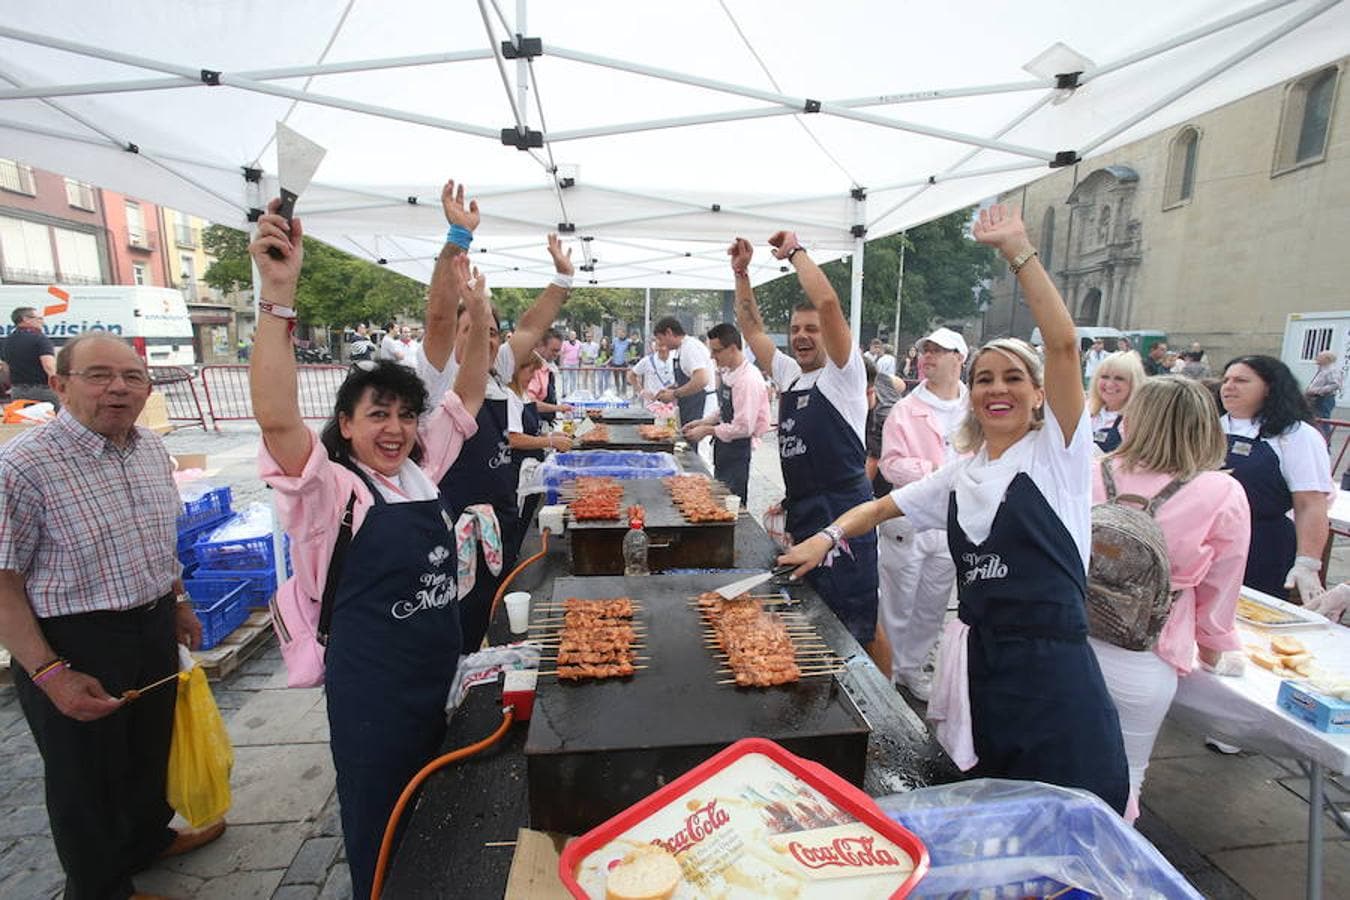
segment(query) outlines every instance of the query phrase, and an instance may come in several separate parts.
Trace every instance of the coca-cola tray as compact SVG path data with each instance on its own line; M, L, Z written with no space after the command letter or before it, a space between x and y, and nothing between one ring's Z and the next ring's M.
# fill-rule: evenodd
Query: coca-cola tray
M673 854L681 875L669 894L663 885L651 885L675 900L730 896L818 898L900 898L908 896L930 866L928 852L919 838L883 814L866 794L822 766L799 757L762 738L744 738L661 789L570 843L560 858L559 875L565 887L579 900L604 900L609 880L624 877L621 868L652 852Z

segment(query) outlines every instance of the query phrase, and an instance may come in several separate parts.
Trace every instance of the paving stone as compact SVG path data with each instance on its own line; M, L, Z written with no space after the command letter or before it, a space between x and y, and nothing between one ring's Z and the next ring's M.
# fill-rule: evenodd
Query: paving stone
M319 896L320 887L316 884L282 884L272 895L271 900L314 900Z
M1157 738L1151 758L1152 761L1169 758L1206 755L1213 753L1205 747L1202 736L1187 726L1169 718L1165 720Z
M49 828L46 808L42 805L24 805L5 810L5 814L0 817L0 839L15 838L24 836L49 834Z
M322 811L316 818L313 833L320 836L334 836L341 837L342 833L341 829L340 810L335 791L325 805Z
M65 881L65 876L59 866L53 867L49 865L39 869L27 869L0 876L0 897L9 898L16 900L50 900L62 891Z
M1216 852L1210 855L1213 862L1244 889L1258 898L1303 897L1306 889L1306 841ZM1322 887L1326 897L1345 896L1346 886L1350 884L1350 843L1343 839L1325 842Z
M345 863L339 863L333 867L328 876L319 895L319 900L352 900L353 892L349 868Z
M235 769L232 775L233 804L229 819L234 824L296 822L313 820L333 791L335 780L331 756L327 743L266 746L235 746Z
M306 841L291 863L282 880L284 884L294 884L305 883L318 885L323 883L342 845L342 841L336 837L315 837Z
M12 872L24 869L35 869L56 864L55 848L49 835L20 837L3 842L0 852L0 872Z
M328 732L326 712L319 706L322 695L322 688L260 691L230 717L227 727L234 746L322 743L327 746Z
M0 809L18 806L45 805L45 785L44 778L35 778L6 780L0 783Z
M44 774L44 764L35 747L32 752L19 752L0 754L0 778L16 780L20 779L41 778Z
M219 839L191 853L160 862L157 866L204 879L218 878L232 873L275 869L284 870L291 862L303 845L305 832L291 823L257 824L236 824L232 822L225 832Z
M11 725L7 731L3 743L0 743L0 755L23 755L27 754L38 755L38 750L27 724L26 720L20 719Z
M207 881L193 894L193 900L269 900L279 885L284 870L240 872Z
M155 868L134 876L134 886L140 892L176 898L195 898L205 880L187 874L164 868Z

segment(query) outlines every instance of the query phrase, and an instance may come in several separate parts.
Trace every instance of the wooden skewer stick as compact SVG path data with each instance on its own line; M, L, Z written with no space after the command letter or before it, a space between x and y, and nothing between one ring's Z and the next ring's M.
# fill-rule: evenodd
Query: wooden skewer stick
M179 673L176 672L139 689L128 689L122 693L121 698L125 701L132 701L137 699L145 693L170 682L178 678Z
M549 671L541 670L537 673L541 676L558 676L558 671ZM629 676L612 675L605 678L596 679L588 677L588 680L608 680L608 678L625 677ZM645 670L649 667L645 665L641 665L632 667L636 671Z
M599 663L578 663L588 665L601 665L616 664L620 662L650 662L652 657L638 656L633 656L622 660L615 659ZM540 656L540 662L557 662L557 656Z

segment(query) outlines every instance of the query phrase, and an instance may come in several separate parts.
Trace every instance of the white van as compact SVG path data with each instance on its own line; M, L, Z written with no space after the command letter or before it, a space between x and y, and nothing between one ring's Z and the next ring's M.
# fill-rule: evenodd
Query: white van
M1105 349L1109 352L1115 352L1119 347L1119 340L1127 335L1115 328L1107 327L1079 326L1074 329L1079 339L1080 352L1085 352L1097 340L1103 340ZM1042 345L1041 333L1039 327L1033 329L1030 340L1033 345L1038 346Z
M35 307L44 317L44 331L58 348L67 340L87 332L102 331L125 338L149 365L193 366L195 362L192 324L183 295L178 290L156 287L134 286L4 285L0 287L0 316L6 337L15 328L9 313L17 307Z
M1350 320L1350 311L1292 313L1288 317L1282 345L1281 359L1291 370L1302 386L1306 386L1317 370L1316 357L1318 353L1329 350L1337 355L1337 367L1343 378L1341 391L1337 398L1336 407L1350 405Z

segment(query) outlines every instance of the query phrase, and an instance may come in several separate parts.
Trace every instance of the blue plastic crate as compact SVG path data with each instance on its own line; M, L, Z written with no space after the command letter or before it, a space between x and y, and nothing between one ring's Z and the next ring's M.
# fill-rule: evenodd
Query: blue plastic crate
M204 650L213 648L238 627L248 618L249 608L245 600L245 585L239 584L232 591L212 600L199 600L194 597L193 606L202 627L202 637L200 649Z
M197 563L195 545L202 536L212 531L229 519L231 513L226 513L196 525L184 528L180 525L177 538L177 555L181 563L187 567Z
M178 528L180 533L187 529L195 528L213 522L219 522L231 514L232 491L229 486L212 489L199 498L185 502L183 511L178 518Z
M637 451L591 450L558 453L540 467L540 482L548 489L547 503L558 503L559 488L576 477L608 477L624 480L643 478L665 477L679 474L679 467L672 454Z
M215 571L224 570L266 570L274 567L273 538L271 534L256 537L233 540L217 541L210 540L211 534L209 529L197 539L192 548L193 562L203 568ZM283 543L289 564L289 536L283 536Z
M277 587L275 569L243 570L213 570L196 565L184 574L185 589L195 600L200 596L207 599L222 596L242 584L245 589L245 603L250 608L266 607ZM292 574L288 556L286 574Z
M910 896L917 898L1061 896L1200 898L1200 893L1141 835L1098 798L1082 792L1032 782L980 779L879 798L878 804L887 815L917 835L929 850L931 868ZM1072 887L1075 892L1055 893Z

